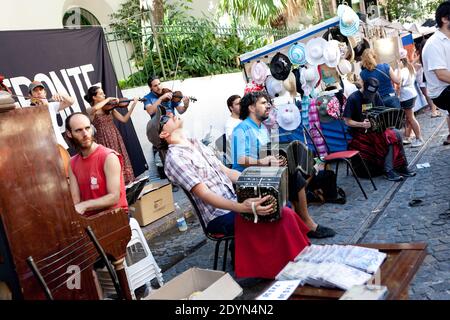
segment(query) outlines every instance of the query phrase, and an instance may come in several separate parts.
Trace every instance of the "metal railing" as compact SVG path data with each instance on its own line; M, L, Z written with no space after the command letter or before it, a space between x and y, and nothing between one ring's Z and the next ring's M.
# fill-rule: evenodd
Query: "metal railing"
M145 85L148 77L152 75L159 75L164 81L231 72L239 70L237 57L241 54L253 50L298 31L290 29L283 30L266 28L240 28L222 27L203 20L200 24L160 25L152 26L148 23L139 25L134 21L127 26L113 32L109 26L105 34L110 54L119 80L120 88L127 88Z

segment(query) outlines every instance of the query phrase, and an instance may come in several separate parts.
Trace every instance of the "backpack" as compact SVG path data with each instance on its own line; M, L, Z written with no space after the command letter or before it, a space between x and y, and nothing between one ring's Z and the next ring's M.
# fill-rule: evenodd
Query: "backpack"
M306 193L308 202L316 202L323 203L327 202L331 203L346 204L346 195L343 189L337 186L336 181L336 174L331 170L321 170L317 175L312 178L307 187Z

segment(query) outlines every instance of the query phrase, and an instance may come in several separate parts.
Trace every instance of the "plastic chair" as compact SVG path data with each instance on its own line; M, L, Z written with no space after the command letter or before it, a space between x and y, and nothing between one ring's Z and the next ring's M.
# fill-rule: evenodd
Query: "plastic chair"
M214 263L213 269L217 271L218 257L220 246L223 240L225 243L223 263L222 270L225 271L226 269L227 252L229 241L234 239L234 235L232 236L226 236L223 234L212 234L207 231L207 227L204 221L199 209L190 192L183 188L183 190L191 203L198 218L205 236L209 239L216 242L215 248Z
M215 147L219 154L219 158L222 162L223 164L229 168L231 168L231 162L229 158L229 154L230 146L229 140L226 139L226 134L222 135L216 139L215 143Z
M128 281L132 297L136 300L135 290L143 285L147 285L147 289L151 289L150 281L156 278L161 287L164 283L161 270L157 264L140 227L136 219L130 217L130 227L132 232L131 239L127 246L127 255L125 259L124 266ZM106 269L97 270L98 279L105 295L116 293L109 277Z
M359 179L351 163L351 159L355 157L359 157L375 190L377 189L363 158L361 156L359 151L355 150L351 150L341 151L330 153L330 149L322 132L316 125L309 130L316 130L322 138L325 144L327 155L321 158L326 164L331 163L336 163L336 168L335 172L338 177L339 161L346 161L347 165L351 170L355 179L365 198L368 199L367 195L364 189L361 184ZM317 148L315 145L310 133L304 126L303 128L307 137L312 143L316 152L316 155L319 155Z

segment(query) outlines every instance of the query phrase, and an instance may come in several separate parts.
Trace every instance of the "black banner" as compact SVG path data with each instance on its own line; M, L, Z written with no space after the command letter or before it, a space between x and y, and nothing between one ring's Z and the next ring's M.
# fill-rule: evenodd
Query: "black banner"
M49 97L56 92L68 94L76 99L76 103L71 107L60 112L57 119L62 133L64 129L64 120L71 113L86 110L87 103L83 98L88 88L93 85L100 85L105 92L106 96L122 96L108 51L103 29L98 27L91 28L14 31L0 31L0 73L5 76L4 84L8 86L15 95L28 96L28 86L32 80L39 80L45 84ZM143 152L131 121L125 123L115 122L124 140L136 177L144 172L147 166ZM17 97L20 106L29 106L29 101L22 97Z

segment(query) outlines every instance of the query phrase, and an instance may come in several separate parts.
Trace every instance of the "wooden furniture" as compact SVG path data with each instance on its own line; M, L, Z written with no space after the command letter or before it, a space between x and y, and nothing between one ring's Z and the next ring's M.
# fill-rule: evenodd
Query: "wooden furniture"
M404 300L408 299L409 284L418 270L426 255L426 250L427 244L423 243L404 243L386 244L381 243L377 244L357 244L360 246L377 249L387 254L387 256L380 269L371 283L384 285L388 287L388 291L387 300ZM290 300L330 299L335 300L340 298L344 292L343 290L335 289L317 288L306 285L304 286L299 286L290 298Z
M62 159L57 146L49 113L46 107L31 107L0 113L0 257L0 282L6 282L14 299L45 299L45 292L27 262L28 257L32 257L39 269L54 299L99 299L93 273L93 265L98 259L99 253L86 232L89 226L103 250L114 265L125 298L131 298L125 273L122 263L126 254L126 247L131 237L127 214L121 209L107 211L88 217L81 216L75 210L67 181Z

